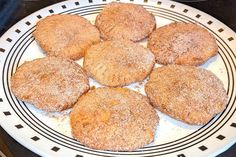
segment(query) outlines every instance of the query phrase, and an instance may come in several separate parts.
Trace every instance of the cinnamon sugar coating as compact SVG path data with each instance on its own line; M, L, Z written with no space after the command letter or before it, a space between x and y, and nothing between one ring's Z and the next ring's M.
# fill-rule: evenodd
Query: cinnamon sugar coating
M12 91L16 97L24 101L31 103L37 107L46 111L61 111L72 107L76 102L79 96L86 92L89 88L88 79L86 75L80 66L76 63L70 60L60 58L52 57L44 57L46 58L41 58L30 61L24 62L16 71L11 78L11 87Z
M128 40L113 40L109 41L105 41L92 46L88 49L85 55L84 62L83 66L89 76L90 76L100 83L107 86L123 86L135 82L141 81L146 78L151 71L155 62L154 56L149 50L138 44L132 42Z
M132 151L152 142L154 138L156 126L159 120L159 119L153 107L149 104L149 100L144 96L137 92L124 88L109 88L99 88L91 90L80 98L74 107L70 115L70 121L72 129L72 133L75 138L83 144L89 147L96 149L119 151Z
M189 124L196 124L198 125L206 123L217 114L223 111L227 103L227 95L222 83L213 73L209 71L204 69L191 66L170 65L168 66L164 66L160 68L154 69L150 76L150 80L148 82L145 86L145 90L153 106L154 106L159 110L178 120L185 122Z
M91 24L88 20L78 15L72 15L66 14L64 15L52 15L45 18L41 20L37 23L35 32L32 33L34 37L37 42L41 47L49 56L53 56L66 58L70 59L75 60L79 59L84 56L84 53L88 47L92 46L91 45L100 41L100 36L99 32L96 27Z
M189 65L199 65L205 62L211 57L217 54L218 48L216 41L213 35L212 35L205 29L201 27L196 24L179 22L175 22L164 26L157 29L151 34L148 40L148 48L155 54L156 62L164 65L168 64Z
M96 18L95 24L99 30L101 34L101 37L106 40L109 39L118 39L123 38L134 41L138 41L145 38L152 32L156 25L155 21L155 17L141 6L136 4L122 3L113 2L108 4L107 4L103 10L98 15Z

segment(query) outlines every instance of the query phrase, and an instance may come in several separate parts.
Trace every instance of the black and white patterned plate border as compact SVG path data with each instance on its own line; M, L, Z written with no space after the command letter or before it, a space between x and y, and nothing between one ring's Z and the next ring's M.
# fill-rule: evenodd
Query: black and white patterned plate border
M18 100L12 94L10 90L10 77L15 71L21 62L22 56L34 41L32 33L35 29L36 22L49 15L56 14L78 14L84 16L97 15L106 4L111 1L105 0L92 0L76 1L72 0L59 3L40 10L30 15L19 22L6 32L0 39L0 67L1 71L0 100L0 118L1 126L15 139L29 149L43 156L70 156L74 157L89 156L154 156L173 156L177 157L200 156L213 156L218 154L232 145L236 140L236 101L236 87L235 83L236 79L236 46L235 44L236 36L234 32L224 24L212 17L200 11L185 5L171 1L163 0L118 0L121 2L135 3L143 5L148 11L152 12L155 16L171 21L180 21L196 23L207 29L216 37L219 48L219 54L227 74L226 87L229 98L229 102L225 111L213 119L206 125L199 128L190 134L179 139L156 145L150 145L132 152L117 152L96 150L88 148L82 145L77 141L57 131L53 128L47 125L33 113L25 103Z

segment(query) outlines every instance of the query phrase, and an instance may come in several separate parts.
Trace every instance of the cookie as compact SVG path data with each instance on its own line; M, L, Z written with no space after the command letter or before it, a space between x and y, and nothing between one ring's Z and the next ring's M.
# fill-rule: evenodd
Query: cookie
M75 60L79 59L84 56L84 53L88 47L92 46L91 45L100 41L100 36L99 32L96 27L92 25L89 21L82 17L78 15L53 15L45 18L39 21L36 26L36 30L33 33L34 38L41 47L49 56L53 56L66 58L70 59Z
M149 104L149 100L144 96L137 92L124 88L104 88L99 88L91 90L80 98L74 107L70 115L70 121L72 129L72 136L86 146L96 149L119 151L132 151L152 142L154 137L156 126L159 120L158 116L155 111L153 107Z
M133 82L141 81L146 78L149 73L150 73L155 62L154 56L149 50L138 44L128 40L113 40L109 41L105 41L92 46L88 49L85 55L84 60L84 64L83 66L89 76L90 76L100 83L107 86L123 86L129 84Z
M148 48L154 53L157 63L163 64L165 65L169 64L188 65L200 65L204 63L211 57L217 54L218 48L216 41L213 35L212 35L205 29L201 27L196 24L179 22L175 22L164 26L157 29L151 34L148 40Z
M89 89L88 79L86 75L78 64L70 60L60 58L52 57L44 57L46 58L41 58L30 61L25 62L17 69L15 73L11 78L11 88L14 95L18 98L24 101L31 103L37 107L46 111L61 111L72 107L76 102L79 97Z
M138 41L145 38L152 32L156 25L155 21L155 17L141 6L141 5L125 3L120 3L114 2L109 4L100 12L96 18L95 24L99 30L101 34L101 37L106 40L109 39L118 39L123 38L134 41Z
M151 73L149 82L145 86L145 90L153 106L154 106L159 110L176 119L190 124L194 124L198 125L205 124L212 118L217 114L223 111L227 103L227 94L225 90L221 81L211 72L207 70L201 68L197 68L192 66L171 65L165 66L156 69Z

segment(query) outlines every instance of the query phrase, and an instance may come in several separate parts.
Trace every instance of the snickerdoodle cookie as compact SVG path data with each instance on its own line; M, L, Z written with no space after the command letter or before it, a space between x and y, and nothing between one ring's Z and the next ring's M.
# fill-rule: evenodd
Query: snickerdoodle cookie
M80 98L74 107L70 115L70 120L72 129L72 133L75 138L79 141L86 146L97 149L107 150L122 151L132 151L152 142L154 138L156 126L159 120L158 116L155 110L149 103L149 101L146 97L139 93L125 88L98 88L88 92Z
M209 71L204 69L191 66L169 65L170 66L165 66L156 69L151 73L149 82L145 86L145 90L153 106L165 113L176 119L183 121L190 124L205 124L218 113L223 111L227 103L227 95L222 83L213 73Z
M123 86L135 82L141 81L146 78L149 73L150 73L155 62L155 58L153 54L149 50L138 44L128 40L110 40L108 41L104 41L90 47L87 51L85 55L84 62L83 66L89 76L90 76L100 83L107 86Z
M154 16L142 7L141 5L125 3L121 3L113 2L114 3L109 3L102 11L96 18L95 24L99 30L103 39L118 39L123 38L134 41L138 41L145 38L146 37L152 32L156 25Z
M79 59L84 56L85 50L93 44L100 41L100 36L99 32L96 27L91 24L88 20L78 15L53 15L45 18L41 20L37 23L35 32L32 34L37 42L41 47L49 56L53 56L67 58L74 60Z
M46 58L41 58L30 61L24 62L16 71L13 75L11 79L11 88L16 97L24 101L31 103L37 107L44 110L49 111L61 111L72 107L76 102L79 97L89 89L89 86L87 77L80 66L76 63L70 60L60 58L52 57L44 57Z
M154 53L157 63L164 64L194 65L199 65L205 62L211 57L217 54L218 48L216 41L213 35L212 35L205 29L201 27L196 24L179 22L175 22L164 26L157 29L151 34L148 40L148 48Z

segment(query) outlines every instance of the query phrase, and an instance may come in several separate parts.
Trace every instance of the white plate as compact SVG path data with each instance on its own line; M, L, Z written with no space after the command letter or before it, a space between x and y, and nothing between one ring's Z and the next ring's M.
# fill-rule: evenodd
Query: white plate
M69 110L61 114L57 113L46 113L33 107L32 105L17 100L11 92L10 87L10 77L15 71L18 66L27 60L45 56L43 52L32 37L32 33L35 29L36 22L45 17L52 14L78 14L87 18L93 22L97 14L101 11L108 1L102 0L75 1L71 0L56 4L40 10L23 19L6 32L0 39L0 68L1 72L0 95L0 114L1 126L15 139L29 149L43 156L65 156L69 157L94 156L154 156L170 156L177 157L210 156L217 155L231 146L236 140L236 101L236 54L235 56L236 47L235 43L236 37L235 33L225 25L214 18L194 8L171 1L166 1L146 0L142 1L134 0L120 0L123 2L137 3L142 5L156 16L157 27L167 24L174 21L182 21L196 23L207 29L216 37L219 48L219 54L208 61L202 67L212 71L222 80L229 96L229 101L227 107L223 113L218 115L206 125L202 126L190 126L159 113L160 117L160 123L157 130L155 140L152 144L132 152L116 152L91 149L82 145L71 137L68 115ZM133 84L127 87L143 93L143 86L145 82ZM90 79L91 85L99 85ZM147 44L143 41L141 44ZM82 60L79 61L81 65Z

